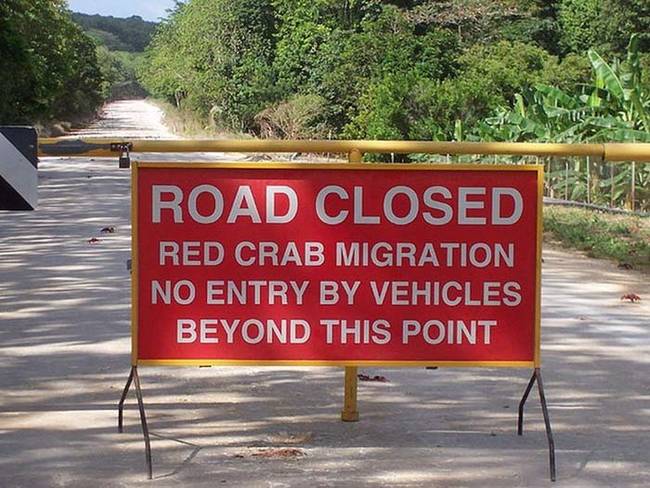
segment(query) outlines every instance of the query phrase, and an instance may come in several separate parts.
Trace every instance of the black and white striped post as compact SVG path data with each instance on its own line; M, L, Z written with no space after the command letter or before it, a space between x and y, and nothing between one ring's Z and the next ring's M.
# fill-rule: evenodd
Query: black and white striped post
M38 162L37 151L38 147L37 134L34 128L28 127L0 127L0 210L35 210L38 202L38 181L37 170Z

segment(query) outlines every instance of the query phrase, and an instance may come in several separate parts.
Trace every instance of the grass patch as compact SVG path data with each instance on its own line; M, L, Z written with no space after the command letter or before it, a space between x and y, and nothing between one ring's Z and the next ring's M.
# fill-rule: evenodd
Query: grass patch
M238 134L221 129L209 121L200 117L190 110L180 109L168 102L156 99L147 99L160 108L164 113L163 123L175 134L186 138L197 139L240 139L248 137L243 134Z
M650 273L650 218L624 215L614 215L592 210L554 206L544 206L544 225L546 241L558 241L565 246L586 252L591 257L611 259L624 266L628 266Z

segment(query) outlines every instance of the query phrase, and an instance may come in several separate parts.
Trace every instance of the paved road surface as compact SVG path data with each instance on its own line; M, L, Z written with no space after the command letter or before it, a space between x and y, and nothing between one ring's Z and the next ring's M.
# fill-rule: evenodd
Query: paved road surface
M40 208L33 213L0 213L0 487L107 486L366 487L549 486L546 441L536 395L531 396L524 437L515 436L516 406L529 375L528 371L391 369L365 371L386 376L389 383L360 383L361 422L344 424L338 420L342 391L342 370L327 368L260 368L144 369L141 375L153 438L154 482L145 480L143 445L134 399L130 398L125 434L116 433L116 405L129 368L129 275L124 266L129 254L129 172L118 170L115 160L65 159L43 159L40 169ZM557 445L559 487L649 486L650 473L650 288L647 277L565 251L546 249L544 257L543 369ZM123 127L131 135L167 136L156 109L144 102L122 102L109 107L107 118L91 130L105 136ZM254 456L262 447L300 448L306 456L296 459L266 459ZM619 298L628 291L643 296L641 304L623 303ZM115 225L118 233L100 237L100 228ZM86 243L93 236L102 239L96 246Z

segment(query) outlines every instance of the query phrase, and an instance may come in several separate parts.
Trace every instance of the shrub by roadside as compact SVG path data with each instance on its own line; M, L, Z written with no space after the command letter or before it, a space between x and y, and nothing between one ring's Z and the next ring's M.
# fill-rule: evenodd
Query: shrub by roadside
M194 112L184 108L178 108L172 104L158 99L148 98L147 100L161 109L164 113L164 124L175 134L187 138L221 138L240 139L250 137L240 133L238 134L218 127L213 121L203 118Z
M650 218L624 215L614 215L592 210L549 206L545 206L544 214L545 241L550 242L557 241L565 246L586 252L591 257L613 259L622 267L636 269L650 273Z

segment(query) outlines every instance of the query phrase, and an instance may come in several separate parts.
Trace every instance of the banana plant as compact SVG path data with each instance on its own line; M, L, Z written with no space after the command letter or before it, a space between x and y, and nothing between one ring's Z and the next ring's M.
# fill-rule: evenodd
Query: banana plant
M615 59L610 65L594 50L589 50L587 54L594 72L596 89L590 98L590 102L598 106L605 106L616 112L623 121L629 123L632 130L640 130L646 133L650 133L650 115L647 110L650 100L647 88L641 82L642 71L639 59L638 44L638 38L635 33L631 38L628 48L627 59L624 64ZM604 92L606 99L602 100L599 94Z
M609 63L596 51L590 49L587 54L592 68L593 77L591 83L577 88L574 94L552 86L538 84L530 90L516 96L512 106L500 109L477 128L475 137L485 140L557 142L650 142L650 87L642 83L642 70L640 62L637 35L632 35L625 61L614 60ZM611 191L610 201L620 205L626 202L633 207L649 208L648 192L643 185L650 180L650 165L643 165L634 169L629 165L622 166L615 176L603 165L578 165L571 165L571 172L559 171L551 177L550 188L571 186L571 198L607 199L602 193L606 188ZM629 199L631 194L635 195L636 204Z

